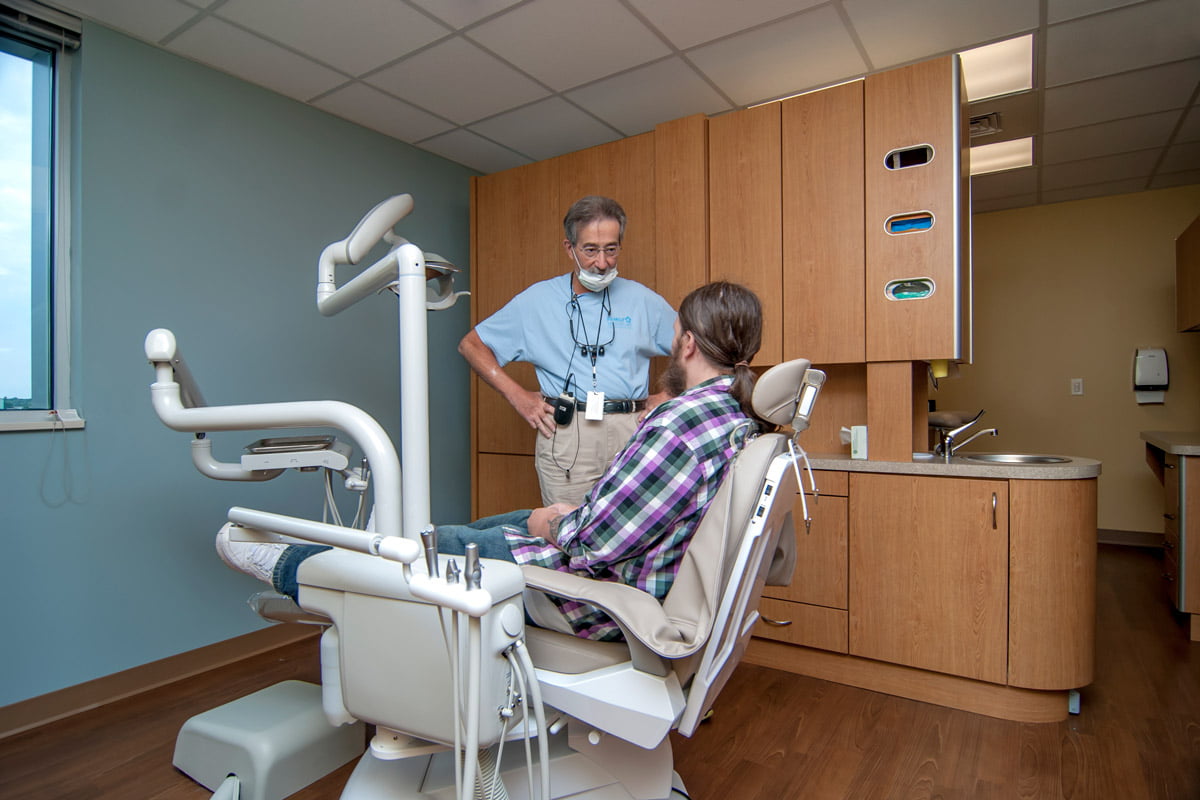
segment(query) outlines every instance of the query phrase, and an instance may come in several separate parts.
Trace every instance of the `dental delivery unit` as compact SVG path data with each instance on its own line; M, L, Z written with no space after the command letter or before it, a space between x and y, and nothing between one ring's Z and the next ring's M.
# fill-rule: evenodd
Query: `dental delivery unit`
M692 736L743 655L758 617L757 605L764 583L789 583L795 556L791 509L807 459L798 443L826 375L801 359L771 367L757 380L752 401L758 415L792 431L757 435L736 455L686 551L673 587L662 601L631 586L479 557L471 544L462 560L438 554L430 509L427 313L455 305L454 267L395 234L392 228L414 208L411 195L401 194L379 203L345 239L326 246L319 259L318 310L329 317L386 288L398 296L401 414L400 457L382 426L360 408L339 401L320 401L208 406L169 329L150 331L144 349L156 373L151 389L154 411L168 428L193 433L192 462L208 478L233 481L267 481L290 469L324 472L328 508L334 473L361 499L355 519L344 525L334 503L332 521L318 521L240 507L228 509L232 537L239 541L331 544L298 567L298 603L269 589L252 598L252 605L267 619L320 624L321 686L287 680L187 720L177 738L174 765L225 800L280 800L358 757L341 797L347 800L510 798L634 798L648 800L688 796L674 766L669 733ZM579 600L600 608L619 624L625 642L600 642L575 637L546 594ZM330 428L336 435L271 437L255 441L237 463L217 460L206 432ZM387 253L339 287L336 266L356 265L378 246ZM362 453L361 466L351 466L351 443ZM371 491L374 512L364 515L366 492ZM367 725L375 731L364 753Z

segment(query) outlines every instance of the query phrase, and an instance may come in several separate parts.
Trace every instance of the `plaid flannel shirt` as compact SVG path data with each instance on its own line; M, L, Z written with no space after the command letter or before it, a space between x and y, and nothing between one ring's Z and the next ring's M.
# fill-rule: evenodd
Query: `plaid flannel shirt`
M585 498L584 504L562 518L557 530L558 545L530 535L506 531L506 538L517 562L633 585L662 600L672 585L688 543L717 490L728 465L754 426L728 391L733 377L721 376L696 385L678 397L659 405L650 413ZM580 638L617 641L622 638L617 624L597 608L575 601L553 598Z

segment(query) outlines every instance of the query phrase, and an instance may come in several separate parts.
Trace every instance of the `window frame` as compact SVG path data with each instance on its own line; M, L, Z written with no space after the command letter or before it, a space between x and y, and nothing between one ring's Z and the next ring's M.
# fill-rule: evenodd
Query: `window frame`
M71 380L72 331L71 194L73 119L72 111L74 58L71 45L63 41L54 48L51 106L51 191L53 195L50 205L51 263L46 279L50 281L50 401L52 408L48 410L0 409L0 432L79 429L85 427L85 421L74 407ZM12 39L46 47L46 39L4 26L0 32ZM13 0L6 0L5 5L18 6Z

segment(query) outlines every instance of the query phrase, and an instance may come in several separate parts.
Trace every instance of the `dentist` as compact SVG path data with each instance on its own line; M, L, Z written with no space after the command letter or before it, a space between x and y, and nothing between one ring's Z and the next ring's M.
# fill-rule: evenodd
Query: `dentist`
M662 297L635 281L619 277L617 266L626 225L626 213L614 199L589 195L572 204L563 221L565 237L562 245L572 272L531 285L465 335L457 348L475 372L504 398L536 432L535 461L544 506L562 502L576 507L633 433L642 413L668 397L665 393L649 395L649 359L670 354L675 313ZM526 390L501 369L511 361L524 361L534 365L540 390Z

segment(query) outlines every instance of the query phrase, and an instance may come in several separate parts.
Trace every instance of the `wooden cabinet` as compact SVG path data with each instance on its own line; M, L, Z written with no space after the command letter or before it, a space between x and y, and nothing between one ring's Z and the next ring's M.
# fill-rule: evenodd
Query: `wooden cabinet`
M965 105L958 56L949 56L866 77L864 87L866 360L870 362L970 359L971 297L968 131L964 121Z
M1003 684L1007 678L1008 558L1008 486L1006 481L853 473L851 477L850 536L849 650L852 655Z
M1188 618L1190 640L1200 642L1200 454L1200 433L1181 433L1152 431L1142 433L1142 438L1147 441L1145 453L1147 463L1164 489L1164 529L1162 578L1173 607Z
M815 476L819 495L805 493L812 525L806 528L799 499L793 509L797 551L796 564L790 585L785 587L766 587L760 606L761 619L755 631L756 636L843 653L847 651L847 487L847 473L817 470Z
M782 336L785 309L782 292L782 256L780 104L773 103L714 118L709 122L709 268L711 280L723 279L743 284L757 294L763 307L763 331L761 348L752 363L756 366L780 363L782 359Z
M783 294L786 312L783 321L783 359L804 357L820 364L862 363L865 359L864 280L863 82L858 81L782 101L781 135L783 270Z
M1176 240L1176 287L1177 329L1184 332L1200 330L1200 217L1196 218Z
M621 274L654 288L656 280L656 216L655 173L656 147L654 134L643 134L472 180L472 240L471 283L472 322L488 317L532 283L571 271L575 267L563 249L562 219L569 205L584 195L599 194L617 198L629 219L620 261ZM473 516L541 505L533 462L534 432L503 398L477 377L472 375ZM515 362L504 369L525 388L538 388L532 366Z

